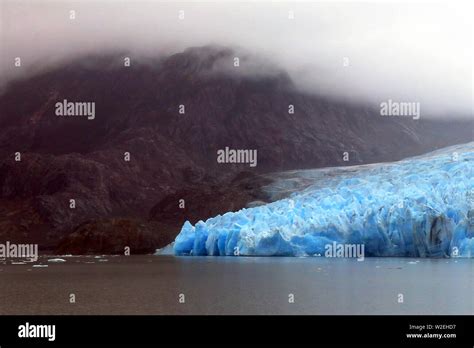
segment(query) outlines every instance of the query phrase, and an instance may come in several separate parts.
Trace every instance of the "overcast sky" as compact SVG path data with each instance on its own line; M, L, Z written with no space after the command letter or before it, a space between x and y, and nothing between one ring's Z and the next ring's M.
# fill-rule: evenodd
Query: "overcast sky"
M376 104L386 99L421 102L422 111L446 116L462 113L472 116L472 38L473 6L470 1L462 2L450 1L434 3L425 2L416 4L409 2L376 3L336 2L303 3L287 2L222 2L92 1L0 1L0 70L3 82L22 74L28 74L48 65L88 52L102 52L106 49L126 49L141 55L165 55L182 51L185 47L212 44L242 47L247 51L271 60L289 72L296 84L309 92L367 100ZM22 68L13 68L14 57L22 57ZM70 10L76 10L76 20L69 20ZM349 66L343 67L344 57L349 58ZM184 21L178 18L180 10L184 10ZM294 20L288 19L290 9L294 12Z

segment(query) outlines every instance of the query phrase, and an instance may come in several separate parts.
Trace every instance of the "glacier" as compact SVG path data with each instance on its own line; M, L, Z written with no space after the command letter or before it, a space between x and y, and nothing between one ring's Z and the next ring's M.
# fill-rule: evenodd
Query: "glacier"
M420 257L473 257L474 251L474 142L445 148L423 155L402 160L398 162L286 172L273 184L266 188L277 200L267 204L226 213L195 224L185 222L174 242L174 255L247 256L324 256L326 246L333 243L364 245L365 256ZM280 192L291 192L283 199Z

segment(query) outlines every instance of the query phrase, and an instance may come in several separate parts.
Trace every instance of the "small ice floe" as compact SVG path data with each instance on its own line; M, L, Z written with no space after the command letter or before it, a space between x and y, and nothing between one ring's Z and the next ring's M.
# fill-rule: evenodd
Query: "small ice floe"
M12 261L11 264L14 265L25 265L26 263L27 262L18 261L20 262Z
M97 261L102 262L108 262L108 259L100 259Z
M408 264L415 264L419 263L419 261L409 261Z
M67 261L61 258L54 258L52 259L48 259L48 262L57 263L62 263Z
M31 267L36 268L44 268L48 267L48 265L38 264L36 264Z

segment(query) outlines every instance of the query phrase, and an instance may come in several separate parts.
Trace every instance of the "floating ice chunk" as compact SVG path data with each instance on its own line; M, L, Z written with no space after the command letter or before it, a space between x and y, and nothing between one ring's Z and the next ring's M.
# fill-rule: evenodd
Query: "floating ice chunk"
M61 258L51 258L53 259L48 259L48 262L57 263L63 263L67 261Z
M474 257L474 142L454 146L398 162L348 167L286 172L281 174L282 179L271 186L270 190L277 197L277 191L290 187L293 192L290 197L267 204L229 213L199 222L194 226L187 221L175 241L174 252L178 255L217 255L306 256L325 255L326 246L333 242L347 244L364 244L365 256L454 257Z

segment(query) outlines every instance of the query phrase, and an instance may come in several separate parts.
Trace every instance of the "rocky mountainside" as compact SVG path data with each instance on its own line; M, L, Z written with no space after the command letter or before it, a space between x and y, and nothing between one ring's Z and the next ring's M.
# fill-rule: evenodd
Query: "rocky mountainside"
M234 51L225 48L203 47L188 49L181 53L157 59L133 59L130 67L123 66L123 56L118 54L80 58L29 78L10 83L0 97L0 240L39 243L41 249L67 253L122 252L125 246L131 246L131 252L149 252L170 242L186 219L192 222L228 211L240 209L250 202L266 199L259 188L269 180L261 174L286 170L357 164L396 160L472 139L472 121L446 122L381 116L377 107L315 96L298 90L284 71L276 69L257 74L245 69L252 57L242 57L240 67L233 67ZM237 149L257 149L259 162L255 168L245 164L223 164L217 162L217 151L226 147ZM95 103L95 118L56 116L55 104L63 101ZM294 106L294 115L288 112L290 104ZM344 162L344 152L349 153L349 160ZM184 114L180 114L180 105L184 106ZM71 199L75 200L75 207L71 208Z

